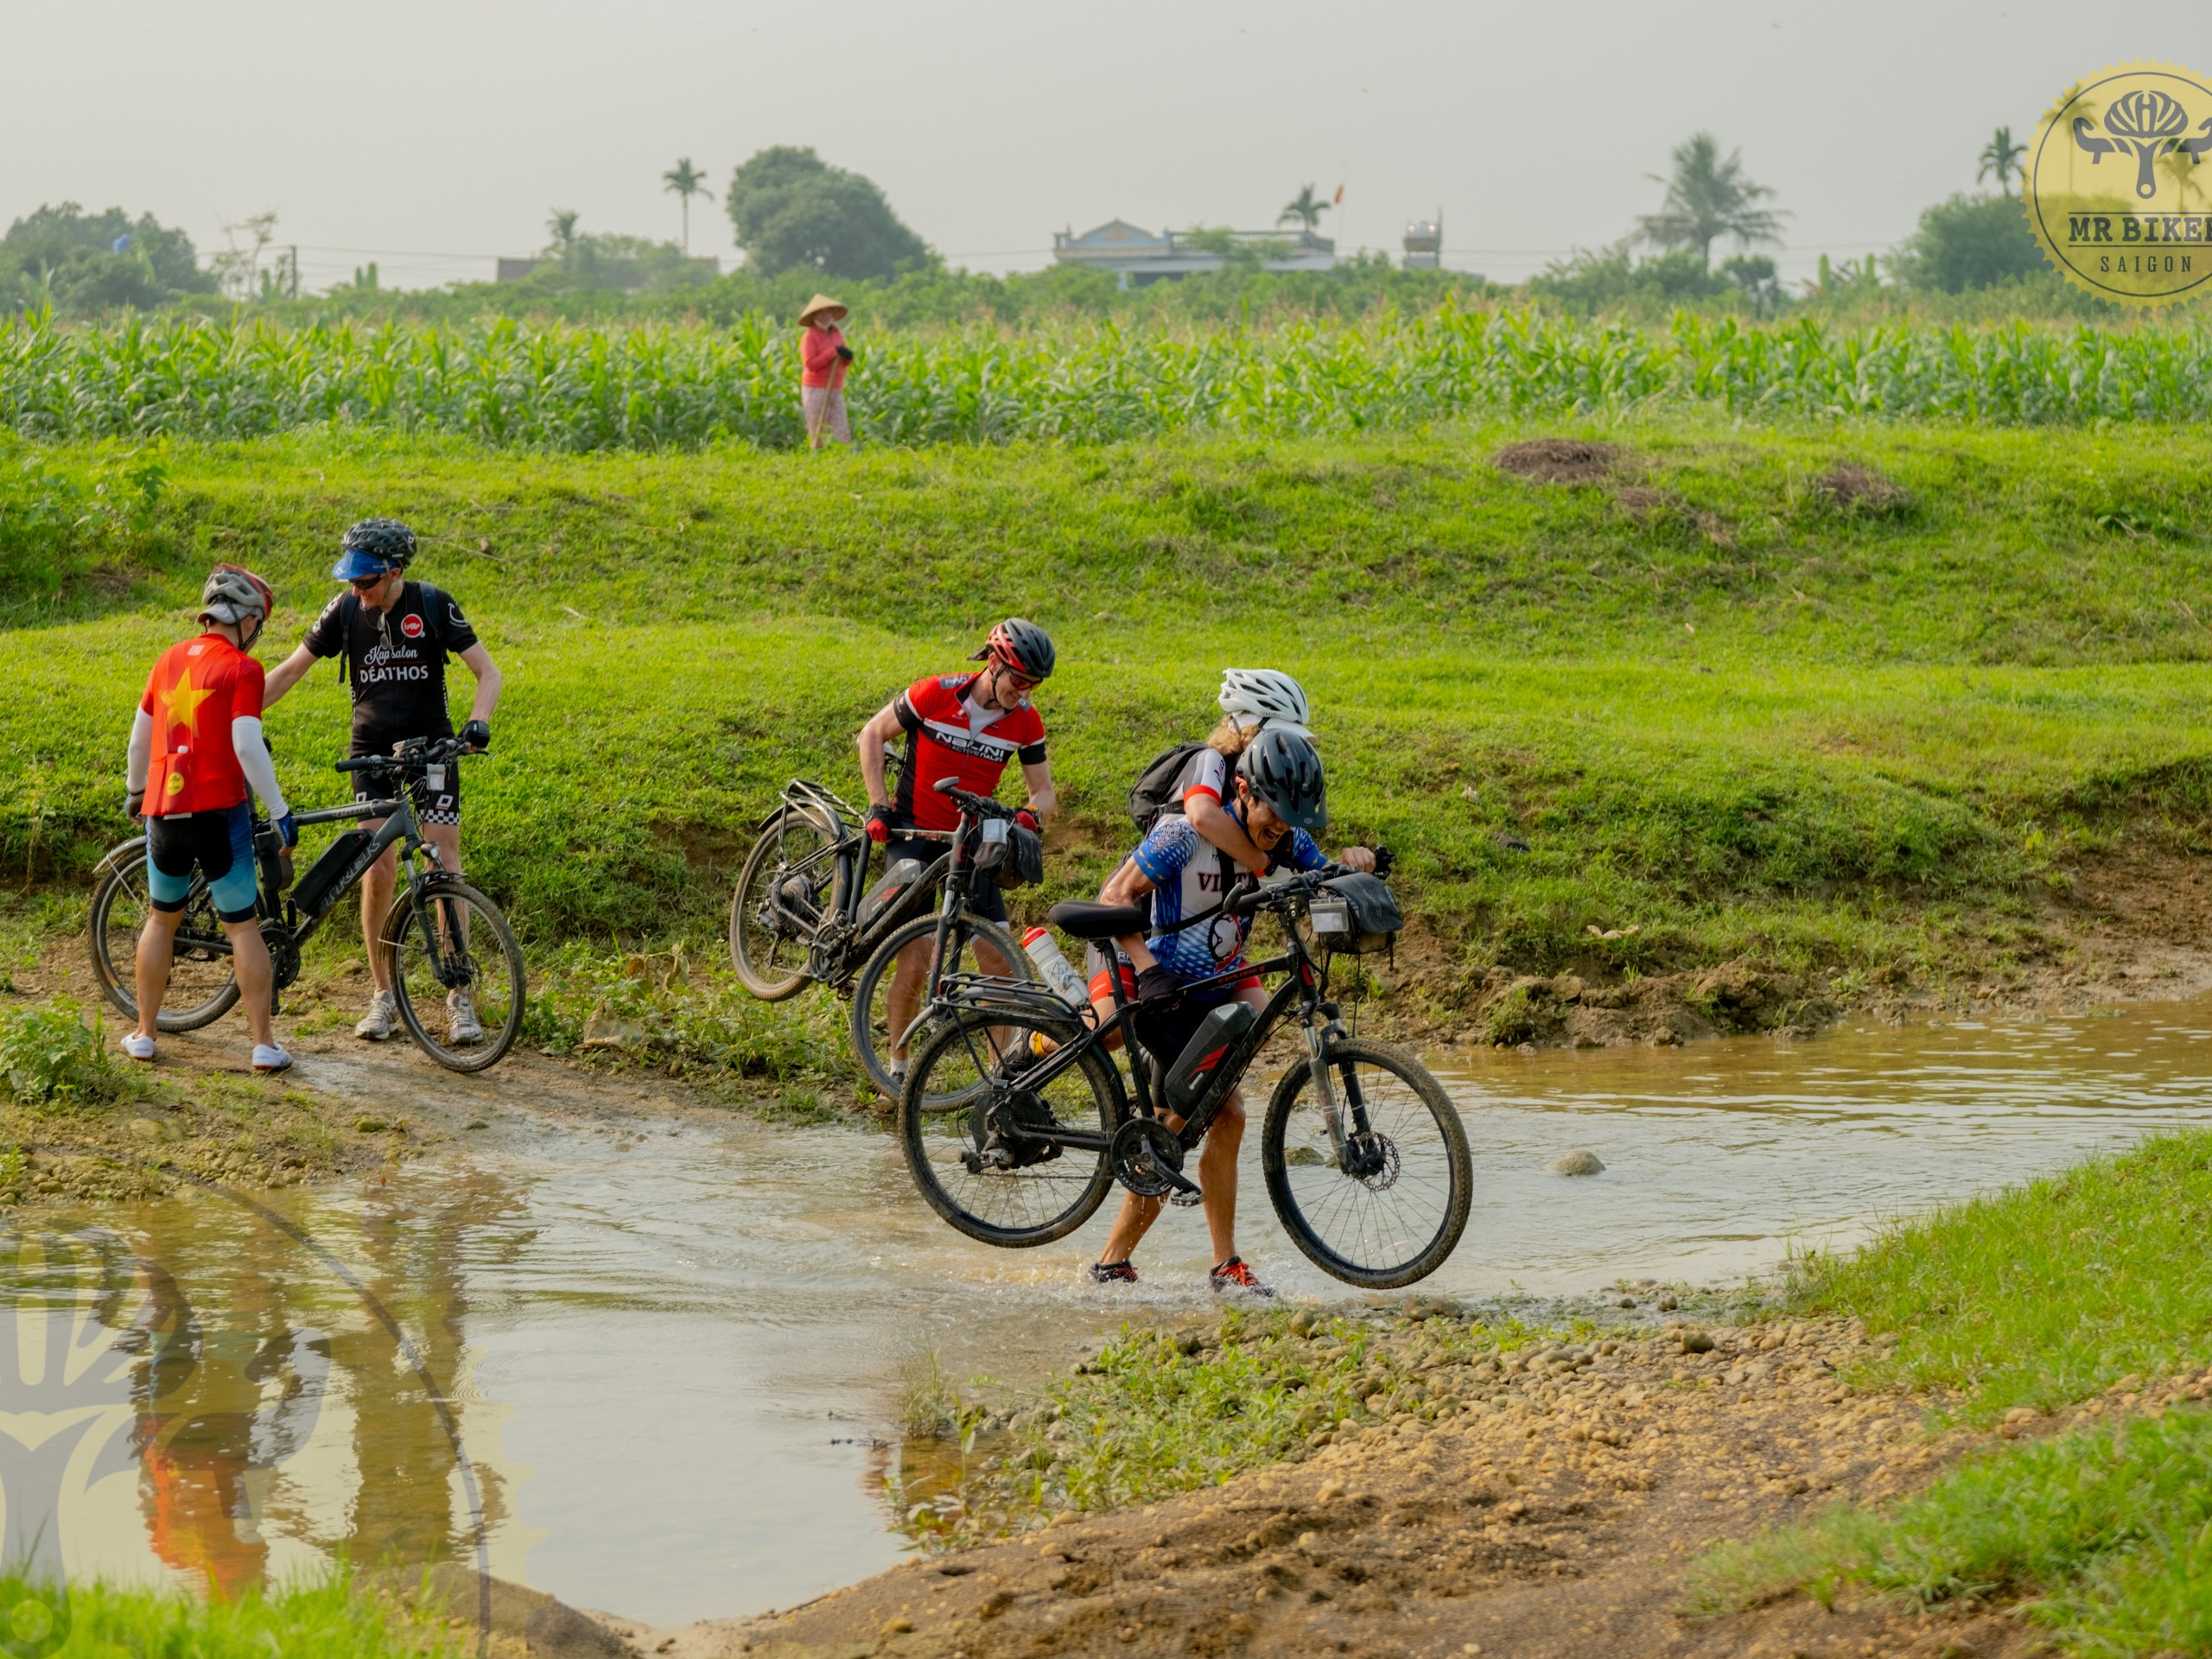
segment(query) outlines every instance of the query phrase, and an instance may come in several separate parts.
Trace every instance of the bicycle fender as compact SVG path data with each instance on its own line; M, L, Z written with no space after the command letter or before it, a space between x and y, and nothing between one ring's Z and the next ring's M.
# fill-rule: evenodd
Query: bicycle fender
M105 876L122 858L147 847L148 836L142 835L114 846L104 854L94 868L93 874L95 877Z

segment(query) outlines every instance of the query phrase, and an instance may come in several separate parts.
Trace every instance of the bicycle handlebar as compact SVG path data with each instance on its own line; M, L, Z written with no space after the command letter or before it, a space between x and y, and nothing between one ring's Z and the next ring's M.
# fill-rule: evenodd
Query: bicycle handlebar
M423 742L421 747L390 755L373 755L348 758L334 763L334 769L341 773L401 772L452 761L482 752L464 747L457 736Z
M1261 909L1278 906L1294 899L1306 897L1325 881L1349 873L1344 866L1332 862L1312 871L1297 873L1288 879L1231 893L1224 902L1223 910L1230 916L1249 916Z
M950 798L976 816L1012 818L1015 810L989 797L977 795L958 787L957 778L946 778L938 781L933 786L936 792Z

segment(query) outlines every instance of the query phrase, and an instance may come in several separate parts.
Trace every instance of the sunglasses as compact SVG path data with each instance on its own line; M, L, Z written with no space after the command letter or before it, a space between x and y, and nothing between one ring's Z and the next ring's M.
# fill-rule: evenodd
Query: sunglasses
M1014 688L1023 692L1033 690L1041 683L1040 679L1027 677L1010 668L1001 665L998 669L998 675L1001 682L1011 682Z
M357 590L364 591L380 586L391 573L387 571L371 575L359 576L350 579L350 585Z

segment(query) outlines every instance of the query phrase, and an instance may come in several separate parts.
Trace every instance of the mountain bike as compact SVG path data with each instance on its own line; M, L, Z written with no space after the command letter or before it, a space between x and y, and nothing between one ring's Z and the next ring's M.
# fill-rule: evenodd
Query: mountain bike
M729 936L733 967L747 990L765 1001L783 1001L814 982L852 1001L848 1028L861 1069L887 1099L896 1102L901 1090L893 1057L907 1033L891 1031L887 1006L899 957L924 941L931 942L930 972L918 1007L925 1016L942 978L985 965L976 953L979 945L1002 965L1004 976L1027 982L1035 978L1027 954L1006 930L970 909L968 897L976 881L995 878L985 864L988 847L1001 847L1011 811L988 798L967 796L954 831L902 831L900 836L944 844L946 851L926 866L887 868L868 884L876 846L859 827L864 817L822 785L797 779L788 784L746 861L732 902Z
M423 837L411 797L418 779L442 786L442 770L468 754L456 738L408 740L388 756L365 756L336 762L338 772L370 774L372 785L391 796L295 814L300 826L372 817L385 821L376 832L358 827L340 835L294 885L278 832L257 810L253 841L257 874L259 930L270 954L276 995L297 980L302 969L301 948L386 849L397 845L404 876L373 948L382 953L402 1020L417 1046L433 1060L454 1071L480 1072L505 1056L520 1032L526 993L524 962L510 925L489 897L441 867L438 849ZM234 1007L239 994L225 934L203 876L195 871L176 938L168 994L156 1020L160 1031L180 1032L204 1027ZM147 839L142 836L112 848L100 861L88 929L92 964L109 1001L134 1021L136 942L147 916ZM473 1043L451 1041L441 1007L437 1035L425 1021L424 1012L456 991L469 994L485 1035Z
M1287 1020L1300 1027L1305 1050L1281 1077L1269 1100L1262 1133L1262 1175L1275 1212L1303 1255L1333 1278L1370 1289L1402 1287L1435 1272L1458 1245L1471 1205L1471 1161L1461 1119L1440 1084L1411 1053L1347 1034L1327 990L1330 955L1299 925L1340 868L1332 866L1233 894L1223 907L1233 916L1273 913L1286 936L1285 953L1255 968L1241 967L1182 988L1184 999L1226 990L1250 973L1288 976L1257 1017L1231 1016L1217 1048L1203 1030L1185 1055L1139 1059L1141 1038L1130 1049L1135 1110L1106 1043L1140 1012L1114 974L1114 1013L1100 1021L1031 985L969 974L947 976L932 1029L913 1055L901 1103L901 1137L909 1167L926 1202L955 1229L983 1243L1020 1249L1063 1238L1090 1217L1116 1181L1135 1196L1196 1201L1201 1195L1182 1167L1271 1034ZM1077 939L1102 942L1147 931L1146 912L1135 906L1064 902L1049 913L1052 923ZM1164 1084L1190 1089L1180 1129L1169 1128ZM931 1095L957 1098L953 1111L926 1109Z

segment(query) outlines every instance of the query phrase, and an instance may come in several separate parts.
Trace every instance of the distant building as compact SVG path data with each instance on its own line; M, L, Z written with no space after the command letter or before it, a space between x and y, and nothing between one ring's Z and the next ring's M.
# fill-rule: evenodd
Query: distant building
M1230 247L1251 247L1262 252L1261 268L1270 272L1328 271L1335 264L1334 243L1305 229L1294 232L1245 231L1154 233L1117 219L1077 236L1071 232L1054 233L1054 257L1058 262L1113 272L1124 289L1164 279L1222 269L1229 261L1224 242Z
M1402 237L1403 268L1408 270L1440 270L1442 244L1440 208L1434 220L1410 220Z
M501 257L497 258L495 281L499 283L518 282L530 276L543 261L537 257Z

